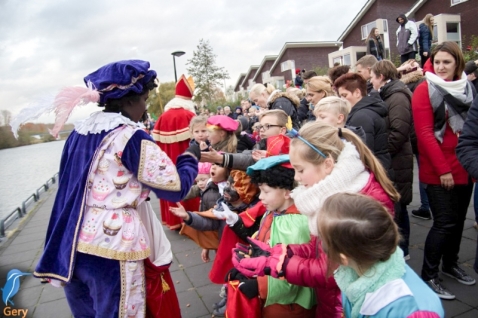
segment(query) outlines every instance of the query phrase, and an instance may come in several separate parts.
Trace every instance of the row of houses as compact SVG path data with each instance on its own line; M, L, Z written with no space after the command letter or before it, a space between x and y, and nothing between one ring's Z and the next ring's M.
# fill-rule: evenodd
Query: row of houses
M478 35L478 0L368 0L362 8L336 41L286 42L277 55L265 55L260 64L251 65L245 73L241 73L234 86L235 95L244 94L256 83L269 83L281 88L287 81L295 79L295 68L310 70L318 68L329 68L335 64L346 65L355 65L356 61L366 54L365 40L373 27L377 27L381 34L383 41L386 57L393 60L399 56L396 47L396 31L398 27L396 19L399 14L405 13L410 20L420 22L429 13L433 14L435 23L433 43L438 43L449 40L455 41L462 47L471 39L472 35Z

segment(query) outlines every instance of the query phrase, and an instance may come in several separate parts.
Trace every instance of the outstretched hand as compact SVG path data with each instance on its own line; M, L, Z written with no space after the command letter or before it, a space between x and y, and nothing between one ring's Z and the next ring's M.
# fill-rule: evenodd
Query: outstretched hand
M219 219L225 220L226 222L229 226L233 226L238 220L239 216L234 212L229 209L227 205L223 202L221 202L222 207L224 211L220 211L215 209L213 210L213 214Z
M190 220L189 219L189 215L182 205L178 202L176 203L177 207L176 208L174 207L170 207L169 210L172 213L176 216L186 221Z
M208 162L212 163L221 164L223 163L223 155L218 153L218 152L211 147L209 147L209 151L207 152L201 152L201 157L200 162Z

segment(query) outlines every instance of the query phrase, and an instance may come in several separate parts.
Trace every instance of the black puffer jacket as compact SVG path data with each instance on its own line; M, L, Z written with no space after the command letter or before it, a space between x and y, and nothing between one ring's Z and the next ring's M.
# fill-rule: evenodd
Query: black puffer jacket
M394 171L395 180L395 186L401 196L400 202L407 205L411 203L412 199L413 165L413 155L410 137L412 130L411 98L412 94L402 81L396 80L392 80L380 89L380 95L388 107L388 127L389 131L388 138L388 149L391 156L391 166Z
M351 111L347 119L346 125L349 126L362 127L366 135L366 144L382 164L386 171L390 171L391 164L391 160L388 148L388 129L386 119L388 112L385 104L377 93L372 93L371 95L363 97L357 104L353 106Z
M468 112L466 120L464 124L462 132L459 138L457 147L456 148L456 153L459 161L469 174L473 178L478 179L478 108L478 97L476 97L473 103Z
M287 93L288 92L276 92L272 97L268 104L269 110L278 109L285 111L287 115L291 117L292 123L294 129L299 130L300 126L297 110L300 104L300 101L298 97Z

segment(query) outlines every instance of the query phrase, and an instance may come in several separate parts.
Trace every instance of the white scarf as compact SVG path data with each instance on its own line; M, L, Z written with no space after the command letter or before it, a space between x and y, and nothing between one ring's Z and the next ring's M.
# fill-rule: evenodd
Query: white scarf
M318 214L325 200L330 196L334 194L343 192L356 193L360 192L367 184L370 175L360 158L359 154L354 145L350 142L344 141L344 147L331 173L319 182L308 188L304 186L300 186L294 189L291 195L294 200L296 206L300 213L308 217L309 228L312 235L318 236L317 225L317 220Z
M435 74L431 72L427 72L426 71L425 76L427 80L444 89L452 95L455 96L462 95L464 94L467 83L467 78L465 73L463 71L461 78L461 79L453 81L446 81L441 78Z

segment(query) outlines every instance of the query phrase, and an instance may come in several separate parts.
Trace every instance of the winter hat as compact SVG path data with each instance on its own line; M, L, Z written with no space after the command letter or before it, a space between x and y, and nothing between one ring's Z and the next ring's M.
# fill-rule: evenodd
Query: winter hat
M207 162L199 162L198 165L198 174L209 174L212 166L212 164Z
M225 115L215 115L208 118L207 125L208 128L222 129L229 132L233 132L237 130L239 123L233 119Z
M468 75L474 72L478 69L478 67L474 61L469 61L465 64L465 67L464 71L466 75Z
M295 73L296 75L300 73L301 71L301 70L297 68L295 71Z

